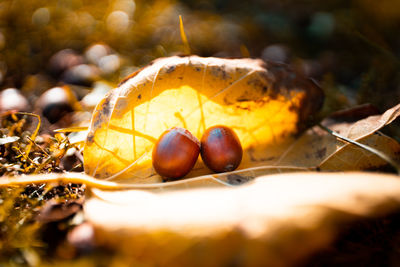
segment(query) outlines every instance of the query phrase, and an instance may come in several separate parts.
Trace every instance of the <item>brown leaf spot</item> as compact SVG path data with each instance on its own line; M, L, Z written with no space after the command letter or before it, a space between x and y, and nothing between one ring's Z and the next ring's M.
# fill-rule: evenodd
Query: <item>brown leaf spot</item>
M94 139L94 134L93 132L89 132L86 139L86 144L87 144L89 145L93 143Z
M227 176L228 183L232 185L240 185L245 183L249 181L250 179L247 177L236 174L231 174Z
M175 65L171 65L173 66L169 66L166 70L166 73L173 73L171 72L175 71L176 67Z
M225 69L225 65L220 65L222 66L218 66L211 69L211 73L215 76L222 79L223 80L227 80L231 78L231 76L227 73Z
M316 157L320 159L323 159L325 157L327 150L327 148L325 147L321 149L320 149L315 152Z

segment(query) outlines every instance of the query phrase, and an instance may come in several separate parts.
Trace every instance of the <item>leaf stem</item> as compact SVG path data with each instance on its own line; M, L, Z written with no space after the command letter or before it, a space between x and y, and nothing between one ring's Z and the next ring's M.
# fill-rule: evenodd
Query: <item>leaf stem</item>
M32 147L34 144L31 140L35 140L39 132L39 130L41 126L41 119L39 115L33 113L25 112L17 112L16 114L26 115L35 117L38 121L35 131L33 133L30 138L30 142L26 148L25 151L25 155L28 159L31 151Z
M186 35L184 29L182 17L183 16L179 15L180 29L180 33L184 48L184 52L186 55L190 55L191 53L189 43Z
M400 174L400 167L399 163L394 160L390 157L384 153L371 147L348 138L343 136L336 132L335 132L319 123L318 126L323 130L336 137L341 140L359 147L369 152L374 154L391 165L395 168L398 174Z
M0 177L0 188L4 187L21 186L31 184L53 183L64 184L69 183L84 184L88 187L104 190L126 190L130 189L141 190L154 190L166 188L193 187L200 183L214 183L233 186L229 182L228 176L234 174L240 175L247 172L254 171L259 171L271 169L276 169L278 173L293 171L311 171L315 168L292 167L286 166L261 166L248 169L237 170L227 173L216 174L200 176L188 179L184 179L166 183L138 184L131 184L121 183L98 179L84 173L73 172L38 174L34 174L15 176L4 176ZM250 175L249 181L256 177L255 175Z

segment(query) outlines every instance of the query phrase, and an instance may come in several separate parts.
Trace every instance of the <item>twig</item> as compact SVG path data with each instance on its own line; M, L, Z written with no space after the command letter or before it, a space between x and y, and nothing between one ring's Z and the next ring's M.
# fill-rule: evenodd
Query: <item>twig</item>
M53 183L65 184L69 183L84 184L89 187L105 190L125 190L129 189L144 190L148 190L166 188L172 188L186 184L190 186L191 183L196 183L199 181L205 181L203 182L212 181L225 185L229 184L222 177L220 178L218 174L199 176L194 178L186 179L165 183L139 184L131 184L121 183L98 179L84 173L70 172L63 173L58 173L38 174L14 176L13 177L5 176L0 177L0 188L3 187L18 186L30 184ZM258 171L270 169L281 169L303 171L311 171L315 168L292 167L284 166L261 166L248 169L237 170L227 173L222 174L224 175L235 174L239 174L250 171Z
M39 132L39 131L41 124L41 119L39 115L33 113L23 112L17 112L16 114L26 115L35 117L38 121L37 125L35 130L31 136L31 140L35 140ZM33 145L33 142L31 141L30 142L26 148L25 151L26 157L29 157L30 152Z
M180 33L184 48L184 52L186 55L190 55L190 48L188 40L185 33L183 23L182 17L183 16L179 15L180 29Z
M341 140L359 147L374 154L379 157L383 160L387 162L391 165L396 169L398 174L400 174L400 164L395 161L387 155L382 152L364 144L360 143L356 141L343 136L336 132L335 132L321 124L317 125L323 130L336 137Z

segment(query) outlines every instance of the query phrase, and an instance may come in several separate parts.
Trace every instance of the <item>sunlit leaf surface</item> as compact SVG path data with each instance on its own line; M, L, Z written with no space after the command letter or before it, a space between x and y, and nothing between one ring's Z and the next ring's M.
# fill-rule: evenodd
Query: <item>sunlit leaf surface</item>
M101 178L132 178L136 182L149 182L160 181L160 177L155 174L151 166L151 152L155 142L163 131L171 127L178 126L186 128L199 138L208 127L221 124L231 127L238 135L245 153L240 169L258 165L270 157L268 149L272 145L282 143L300 130L308 118L320 108L322 101L322 94L319 88L310 81L288 70L285 66L264 62L260 60L204 58L192 56L190 57L175 57L160 59L127 79L99 103L93 116L84 152L85 170L88 174ZM209 173L200 160L188 177L192 177Z

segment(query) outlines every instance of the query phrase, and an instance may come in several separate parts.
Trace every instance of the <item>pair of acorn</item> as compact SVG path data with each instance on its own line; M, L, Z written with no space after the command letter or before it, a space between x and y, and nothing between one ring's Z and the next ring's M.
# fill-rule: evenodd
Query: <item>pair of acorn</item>
M204 133L200 141L192 134L187 130L183 128L177 127L172 128L164 132L157 141L153 149L152 156L152 163L156 172L163 177L171 180L180 178L188 174L195 164L200 153L204 164L214 172L223 172L232 171L238 167L241 161L243 152L239 139L233 130L226 126L218 125L207 129Z

